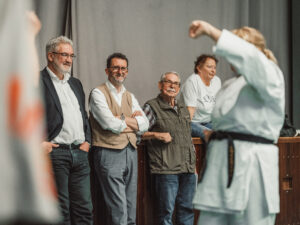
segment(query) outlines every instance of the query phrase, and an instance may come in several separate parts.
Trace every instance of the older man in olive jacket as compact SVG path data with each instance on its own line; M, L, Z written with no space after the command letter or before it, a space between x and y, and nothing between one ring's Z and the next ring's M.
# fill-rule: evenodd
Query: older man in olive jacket
M195 173L195 152L191 137L190 116L188 111L183 101L175 99L180 89L180 78L177 72L168 72L163 74L158 84L161 93L155 98L145 103L144 111L149 120L149 131L143 134L143 138L147 143L147 150L149 157L150 165L150 169L154 179L156 200L159 204L156 207L157 210L158 224L163 225L171 225L174 207L176 204L176 223L184 225L192 225L194 220L192 201L195 189L196 178Z

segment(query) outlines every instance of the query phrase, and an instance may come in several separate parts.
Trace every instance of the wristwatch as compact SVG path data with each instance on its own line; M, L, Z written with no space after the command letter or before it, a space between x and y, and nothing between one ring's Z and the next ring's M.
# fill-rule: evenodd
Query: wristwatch
M122 113L120 117L121 120L124 121L125 121L125 117L123 113Z

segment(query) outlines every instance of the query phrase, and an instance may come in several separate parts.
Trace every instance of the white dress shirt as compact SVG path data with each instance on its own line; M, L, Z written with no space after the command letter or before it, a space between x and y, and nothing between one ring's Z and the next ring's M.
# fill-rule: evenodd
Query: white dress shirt
M64 144L80 144L85 141L85 137L83 123L82 115L80 110L80 106L78 100L75 95L68 82L70 76L68 73L64 75L64 79L60 80L47 66L47 70L50 76L56 90L61 106L63 114L63 124L62 128L60 132L51 142L55 143Z
M92 113L94 117L103 129L112 131L114 133L118 134L122 132L127 126L125 122L119 119L114 116L109 108L104 94L96 87L92 92L90 97L89 108L90 112ZM136 98L131 93L132 101L132 112L137 111L141 111L144 116L136 116L135 118L137 121L139 129L138 132L143 132L147 131L149 124L148 119L147 119ZM115 87L108 81L104 84L107 86L111 94L119 106L121 107L122 96L126 90L124 86L122 85L121 91L118 93Z

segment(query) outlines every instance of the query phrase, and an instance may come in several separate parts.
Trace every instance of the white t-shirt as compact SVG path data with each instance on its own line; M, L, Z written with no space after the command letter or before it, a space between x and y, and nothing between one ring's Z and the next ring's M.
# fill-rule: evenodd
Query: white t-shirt
M211 114L216 102L216 95L221 87L221 82L220 77L214 76L209 86L206 86L198 74L191 74L187 79L182 88L182 95L184 99L186 106L195 107L195 112L191 122L197 122L206 123L211 121Z

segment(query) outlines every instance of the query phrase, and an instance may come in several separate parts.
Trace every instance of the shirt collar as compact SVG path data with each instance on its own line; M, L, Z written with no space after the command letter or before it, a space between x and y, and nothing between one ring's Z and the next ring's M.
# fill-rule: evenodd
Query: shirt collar
M68 73L64 74L64 76L63 80L61 80L53 73L49 67L46 67L47 70L52 80L53 81L65 83L68 82L69 78L70 80L70 74Z
M125 89L124 85L122 85L121 90L119 93L117 91L113 84L108 80L106 82L106 86L108 87L109 91L113 92L117 94L123 94L124 93L126 89Z

